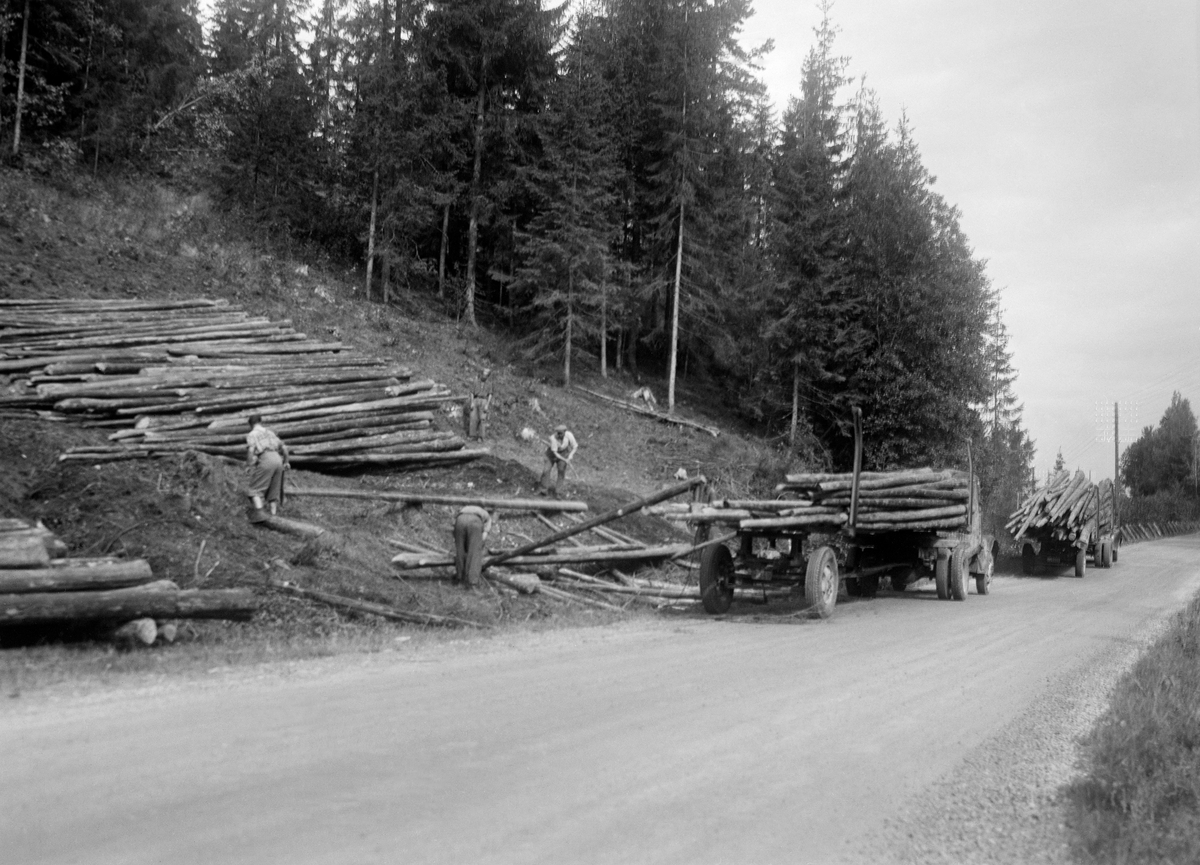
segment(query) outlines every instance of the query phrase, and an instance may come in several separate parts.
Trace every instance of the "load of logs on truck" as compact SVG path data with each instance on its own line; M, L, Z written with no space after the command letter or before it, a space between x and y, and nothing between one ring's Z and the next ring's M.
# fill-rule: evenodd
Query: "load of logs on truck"
M813 614L825 619L832 614L843 582L849 595L873 596L885 576L900 591L921 578L933 577L939 599L966 600L972 578L978 594L989 594L996 551L994 541L983 534L978 480L972 471L924 469L876 472L861 472L862 447L861 414L854 410L855 444L854 470L850 473L789 475L776 489L779 498L767 500L714 499L657 509L663 517L696 526L696 544L710 542L700 558L699 579L702 603L708 613L720 614L729 610L737 588L802 590ZM733 533L710 539L714 527L733 528Z
M1023 572L1028 575L1036 573L1039 567L1073 565L1075 576L1083 578L1089 557L1095 567L1108 568L1117 560L1120 542L1114 484L1108 478L1094 485L1081 470L1072 475L1061 469L1048 480L1047 484L1030 495L1010 517L1007 526L1021 551Z

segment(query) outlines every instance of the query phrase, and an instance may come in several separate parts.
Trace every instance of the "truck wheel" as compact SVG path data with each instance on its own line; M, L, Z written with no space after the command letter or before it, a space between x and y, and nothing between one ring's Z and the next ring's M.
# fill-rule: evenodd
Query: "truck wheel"
M732 603L734 571L732 554L723 543L702 550L699 577L699 584L702 604L706 612L713 614L721 614L728 611Z
M1112 562L1115 563L1118 561L1118 553L1119 547L1114 541L1112 544L1111 557Z
M945 600L949 598L949 559L944 557L939 556L935 564L934 576L937 596L940 600Z
M880 579L878 575L858 578L860 595L867 598L874 598L878 591Z
M1086 548L1082 548L1077 550L1074 567L1075 576L1080 578L1084 577L1086 570Z
M1027 544L1023 546L1022 553L1022 570L1025 575L1033 575L1036 570L1036 560L1037 556L1032 545Z
M1113 548L1112 541L1107 540L1102 543L1101 552L1101 568L1110 568L1113 560Z
M990 586L994 572L994 557L990 556L986 560L985 568L983 572L975 576L977 594L982 595L986 595L990 593Z
M968 562L966 558L964 548L960 546L953 549L949 562L949 586L951 598L957 601L965 601L968 593L969 579Z
M806 598L813 612L820 618L827 618L831 615L836 604L840 580L836 555L833 549L827 546L822 546L815 550L808 561L806 572L805 587Z

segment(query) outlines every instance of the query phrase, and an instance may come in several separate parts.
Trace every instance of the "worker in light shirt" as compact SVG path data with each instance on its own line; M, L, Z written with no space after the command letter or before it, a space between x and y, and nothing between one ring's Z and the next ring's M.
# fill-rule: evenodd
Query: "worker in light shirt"
M249 431L246 436L249 477L247 494L253 506L252 519L261 519L265 500L272 516L276 514L283 500L284 474L289 465L287 448L275 433L263 425L261 415L253 414L248 419Z
M548 447L545 453L546 464L537 486L538 493L558 497L557 485L564 481L570 462L578 447L577 441L566 425L560 423L548 442Z

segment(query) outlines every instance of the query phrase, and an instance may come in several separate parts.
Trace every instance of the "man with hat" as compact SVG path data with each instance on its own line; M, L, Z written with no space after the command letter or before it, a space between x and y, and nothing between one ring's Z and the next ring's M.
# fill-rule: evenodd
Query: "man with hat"
M537 486L539 494L549 493L552 497L557 497L557 487L565 478L569 463L578 447L576 439L565 424L559 424L548 442L548 447L545 453L546 464Z

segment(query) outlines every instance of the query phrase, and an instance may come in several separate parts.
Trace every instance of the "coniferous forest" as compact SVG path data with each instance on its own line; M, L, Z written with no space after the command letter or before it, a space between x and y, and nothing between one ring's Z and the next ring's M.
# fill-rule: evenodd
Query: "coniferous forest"
M939 194L909 123L887 124L873 92L853 82L828 4L821 26L802 43L744 47L739 33L753 10L750 0L599 0L554 6L533 0L216 0L202 11L196 0L0 0L0 122L5 158L18 167L67 161L86 173L135 172L206 185L260 224L362 268L368 293L380 303L418 294L466 324L511 329L533 359L555 362L566 384L577 373L648 372L665 379L663 403L674 404L677 381L703 381L737 416L780 441L813 445L831 466L847 464L851 405L862 407L869 468L964 463L968 440L986 489L1013 503L1028 486L1034 447L1022 425L1000 299L959 225L959 212ZM770 50L805 53L796 96L782 107L770 103L756 64Z

